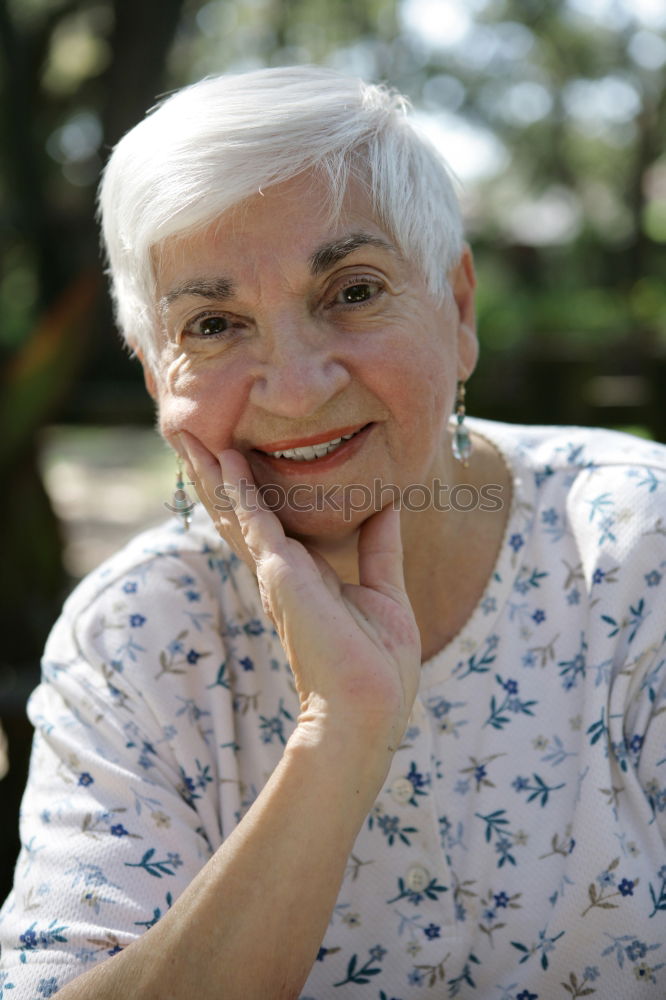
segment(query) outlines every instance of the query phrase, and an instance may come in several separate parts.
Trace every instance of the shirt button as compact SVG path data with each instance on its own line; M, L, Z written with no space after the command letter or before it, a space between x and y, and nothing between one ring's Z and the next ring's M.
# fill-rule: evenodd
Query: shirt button
M428 871L421 865L414 865L408 871L405 881L408 889L415 892L422 892L430 882L430 876Z
M412 797L414 793L414 789L411 781L405 777L399 777L391 784L390 791L392 797L398 804L406 804Z

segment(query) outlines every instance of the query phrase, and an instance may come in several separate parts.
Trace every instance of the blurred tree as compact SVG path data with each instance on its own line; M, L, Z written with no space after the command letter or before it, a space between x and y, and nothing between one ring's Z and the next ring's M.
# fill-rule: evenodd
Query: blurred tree
M38 430L62 411L93 339L110 326L100 295L102 284L94 220L94 185L104 153L153 101L163 82L166 55L179 21L184 0L137 3L120 0L86 3L0 0L0 228L3 247L3 267L0 279L0 350L3 356L0 455L0 474L7 485L0 531L2 574L0 581L3 645L0 666L0 709L10 740L10 771L3 781L3 814L10 817L0 839L0 897L6 893L18 847L14 818L25 778L30 733L24 714L25 693L36 680L38 661L47 631L57 614L68 585L62 566L59 530L39 474L37 459Z
M627 0L528 0L404 0L400 8L406 44L422 54L421 70L411 80L414 102L431 113L430 131L455 141L450 115L468 120L487 141L476 149L494 162L484 178L481 172L468 197L469 223L480 273L479 310L483 352L469 402L479 413L513 420L623 424L629 413L666 441L666 415L661 401L666 380L666 288L663 279L666 251L666 7ZM600 371L617 377L598 379Z
M0 289L0 314L4 317L0 345L5 358L2 414L4 431L0 447L1 475L10 486L2 522L4 569L0 599L6 624L2 656L9 665L34 662L61 597L64 585L56 526L36 466L36 436L40 427L62 409L94 336L110 325L99 295L102 286L94 220L94 186L104 153L152 102L164 83L164 63L182 12L183 0L161 0L160 4L92 0L88 3L0 0L0 84L2 100L0 179L0 225L6 250Z

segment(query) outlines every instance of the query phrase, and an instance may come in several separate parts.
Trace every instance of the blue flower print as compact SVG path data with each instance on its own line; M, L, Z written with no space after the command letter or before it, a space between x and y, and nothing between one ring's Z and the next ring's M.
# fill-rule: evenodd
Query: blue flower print
M140 627L146 622L146 618L141 614L131 614L130 617L130 627Z
M448 891L448 887L438 884L436 878L430 879L429 883L421 889L412 889L407 886L402 878L397 878L399 893L391 899L387 900L387 903L391 904L401 899L405 899L417 907L426 898L434 901L438 899L438 894Z
M26 950L31 950L37 947L38 941L37 936L34 930L34 924L18 937L23 947Z
M423 929L424 933L426 937L430 940L440 937L440 926L432 923Z
M542 471L537 471L534 473L535 483L538 489L549 477L554 476L554 471L550 465L545 465ZM529 1000L529 998L521 998L521 1000Z
M250 657L246 656L239 660L240 665L244 671L254 671L254 662Z
M449 713L452 707L453 707L450 702L443 698L431 699L428 703L428 709L436 719L440 719Z
M110 827L110 832L113 836L118 837L123 837L128 835L127 829L121 824L116 824Z
M589 981L587 982L592 982L599 978L600 973L597 966L587 966L583 971L583 977Z
M650 897L653 905L652 911L649 915L651 919L660 911L666 911L666 864L660 867L656 877L661 881L661 887L657 881L656 888L650 881L649 886Z
M413 790L413 794L409 800L410 805L418 806L417 796L422 797L428 795L428 787L431 782L431 778L430 774L424 774L417 769L416 762L412 761L410 765L410 769L406 775L407 780L411 783Z
M516 1000L538 1000L538 994L530 992L530 991L526 989L520 992L516 997Z
M397 838L407 845L412 844L407 834L418 832L417 828L409 826L401 827L399 816L392 816L384 814L377 817L377 825L382 831L386 837L389 845L392 846ZM373 816L369 820L369 825L372 826Z
M658 586L662 579L662 574L655 570L653 570L644 576L647 586L650 587Z
M584 679L586 675L586 654L588 646L585 638L581 636L580 650L569 660L558 661L559 672L562 679L562 685L565 690L569 690L576 687L579 679Z
M542 609L536 609L532 616L532 620L537 624L541 624L546 618L546 612Z
M522 595L526 594L533 588L537 589L540 588L542 580L549 575L547 571L541 571L535 566L531 571L528 566L522 566L519 574L514 583L513 588L516 592Z
M496 908L506 908L509 903L509 898L505 891L501 891L500 893L494 894L494 900Z
M565 787L564 783L554 786L549 786L539 774L534 773L532 777L532 782L524 777L518 776L511 785L518 792L529 791L530 793L527 798L528 804L537 800L542 808L546 806L549 800L550 793Z
M517 553L524 544L524 539L522 535L518 533L511 535L508 543L513 550Z
M58 988L58 983L56 977L51 977L47 979L44 978L39 981L37 988L38 995L48 998L54 995Z
M78 781L78 785L82 787L86 787L90 785L94 782L94 778L87 772L82 772L79 777Z
M552 507L542 512L541 517L542 523L552 526L557 522L559 516L556 511L553 507Z
M615 877L614 873L608 870L604 870L597 878L597 881L600 887L602 888L615 885Z
M624 877L618 886L619 893L624 897L633 895L634 885L635 885L634 881L625 878Z
M191 664L196 665L202 654L199 653L193 649L190 649L186 657L187 662Z
M538 703L534 700L523 701L517 697L518 691L518 683L513 679L504 680L500 675L496 675L495 679L505 693L505 697L498 703L497 698L493 695L490 702L490 713L484 724L496 729L501 729L510 723L511 719L507 712L515 715L522 714L530 716L534 716L533 707Z
M128 594L132 594L136 593L137 589L137 583L133 581L128 581L123 584L122 589L124 593Z
M63 933L67 929L66 925L62 925L58 926L58 920L53 920L47 927L38 932L35 931L36 921L23 933L18 937L21 942L21 951L25 953L33 950L37 948L46 949L55 943L67 943L67 938ZM25 954L23 954L20 960L25 961Z
M603 513L604 509L613 505L610 493L606 492L599 495L591 501L585 501L590 508L589 522L593 521L597 513Z
M626 954L630 961L635 962L644 957L647 952L647 946L642 942L638 940L634 940L626 948Z
M0 1000L4 999L6 990L11 990L15 988L15 983L7 981L9 977L9 973L0 971Z

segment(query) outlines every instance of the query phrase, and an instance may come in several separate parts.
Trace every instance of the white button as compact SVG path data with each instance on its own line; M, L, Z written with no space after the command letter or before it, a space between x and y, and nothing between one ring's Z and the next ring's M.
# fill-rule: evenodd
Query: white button
M409 870L406 877L405 882L407 886L411 891L420 892L424 890L430 881L430 876L428 871L422 865L414 865Z
M391 785L390 792L394 800L400 804L404 804L410 801L414 793L414 789L411 781L405 777L398 777Z

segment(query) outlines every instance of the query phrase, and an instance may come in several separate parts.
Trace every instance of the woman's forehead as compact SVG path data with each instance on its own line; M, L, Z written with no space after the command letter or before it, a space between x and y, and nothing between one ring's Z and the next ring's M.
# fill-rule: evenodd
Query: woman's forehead
M173 287L195 275L200 276L209 271L211 279L222 269L231 276L254 266L274 266L292 264L315 275L323 272L359 248L366 246L401 258L400 251L391 235L386 232L376 219L369 197L358 183L349 186L339 212L332 212L328 191L318 179L298 177L259 193L224 214L196 232L170 238L161 245L154 257L159 297L171 296Z

